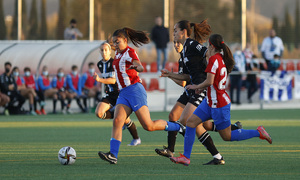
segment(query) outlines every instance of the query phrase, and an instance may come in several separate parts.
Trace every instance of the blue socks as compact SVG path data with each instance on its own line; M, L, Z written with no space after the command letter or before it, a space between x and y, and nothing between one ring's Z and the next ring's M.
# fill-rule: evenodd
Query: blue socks
M119 149L121 142L113 138L111 138L110 143L110 151L117 159L118 155Z
M165 131L179 131L180 127L180 125L176 123L172 122L167 122L167 124L165 128Z
M255 137L259 137L260 135L258 131L256 130L248 130L242 129L238 129L231 132L231 141L239 141L249 139Z
M186 126L186 130L184 140L184 153L183 155L190 159L191 154L193 146L195 139L196 128L193 128Z

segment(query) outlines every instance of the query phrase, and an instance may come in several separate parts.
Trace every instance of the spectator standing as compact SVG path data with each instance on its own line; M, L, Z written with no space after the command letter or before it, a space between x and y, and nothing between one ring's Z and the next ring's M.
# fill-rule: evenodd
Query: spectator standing
M234 52L233 56L235 63L233 70L234 73L230 74L230 97L232 100L232 103L235 103L239 105L241 104L240 99L240 93L242 85L242 74L246 72L246 60L244 55L239 45L236 49L235 54ZM236 87L236 101L233 100L234 98L233 99L234 90Z
M157 71L160 72L160 70L165 68L165 66L167 59L168 56L167 51L167 44L169 41L169 34L168 29L163 26L161 17L156 17L155 20L155 24L156 24L153 28L151 33L151 37L152 41L154 41L156 47L157 55ZM161 66L161 56L162 52L164 57L163 63ZM161 67L163 68L160 68Z
M65 29L64 34L64 39L67 40L77 40L78 37L82 38L83 36L81 32L80 32L78 28L76 28L77 24L77 21L75 19L71 19L70 24L70 26Z
M11 114L16 114L21 113L21 109L25 101L25 98L21 95L17 89L17 85L14 78L11 74L11 68L12 66L10 62L5 62L5 73L3 73L0 77L0 90L3 94L7 95L10 99L10 101L7 107L7 108ZM14 105L17 101L18 104L15 109Z
M273 29L272 28L269 32L269 37L264 38L263 42L262 43L261 50L262 56L265 60L269 71L272 70L272 66L271 61L274 57L274 55L278 55L280 59L282 56L284 49L283 43L280 37L276 36L276 31Z
M246 77L247 85L247 95L248 103L252 103L252 97L257 90L258 90L258 86L256 74L259 70L259 62L256 55L253 55L249 64L247 63L246 67L247 73L247 79Z

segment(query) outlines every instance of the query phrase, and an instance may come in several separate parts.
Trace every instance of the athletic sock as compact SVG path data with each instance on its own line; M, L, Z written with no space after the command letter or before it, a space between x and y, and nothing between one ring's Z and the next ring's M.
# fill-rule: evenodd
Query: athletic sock
M207 131L203 133L198 139L206 148L211 154L213 156L219 153L215 146L211 137L209 133Z
M85 109L87 109L87 98L83 98L83 104Z
M168 149L172 152L174 152L176 140L177 134L179 132L175 131L168 131Z
M66 105L63 99L60 100L61 104L61 110L63 110Z
M56 107L57 99L53 99L53 112L56 112Z
M179 131L180 129L180 125L176 123L172 122L167 122L167 124L165 128L165 131Z
M216 126L214 122L212 122L212 128L213 126L212 131L213 131L217 132L218 130L217 131Z
M79 107L83 112L84 110L79 98L77 98L76 101Z
M221 158L222 160L222 157L220 153L217 154L213 156L213 157L220 160Z
M193 146L195 139L196 128L192 128L187 126L186 129L184 140L184 153L183 155L188 158L190 159L191 154Z
M30 111L34 110L33 109L33 104L30 104L29 107Z
M37 102L38 101L34 100L34 105L33 103L34 109L35 112L37 109Z
M117 159L118 155L119 149L121 142L113 138L111 138L110 143L110 151Z
M260 135L258 131L256 130L251 130L239 129L237 130L231 131L231 141L239 141L249 139L255 137L259 137Z
M69 109L72 101L72 99L67 99L67 111Z
M131 135L132 135L133 139L139 139L139 136L138 135L136 126L132 120L130 120L130 122L126 124L127 128Z

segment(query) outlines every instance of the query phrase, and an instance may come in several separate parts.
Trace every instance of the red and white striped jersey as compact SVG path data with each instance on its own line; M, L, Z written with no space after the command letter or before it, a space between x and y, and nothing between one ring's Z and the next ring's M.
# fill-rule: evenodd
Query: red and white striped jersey
M128 46L127 47L123 52L119 53L116 51L115 57L113 63L113 67L115 71L116 75L116 80L118 85L118 89L121 90L121 89L129 86L138 82L140 82L140 79L136 70L132 69L128 70L129 66L133 64L133 60L139 60L138 56L135 50L132 48Z
M231 101L228 95L225 90L225 88L227 77L227 70L221 54L217 53L209 58L208 64L206 69L205 72L210 73L215 75L213 85L212 85L207 88L207 102L210 107L214 108L218 108L223 107L229 104Z

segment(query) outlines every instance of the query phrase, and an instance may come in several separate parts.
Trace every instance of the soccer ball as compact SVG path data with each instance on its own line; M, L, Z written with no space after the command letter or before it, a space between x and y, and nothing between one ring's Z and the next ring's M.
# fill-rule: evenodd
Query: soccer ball
M72 147L68 146L61 148L58 153L58 158L59 162L63 165L67 165L74 164L76 159L76 152Z

